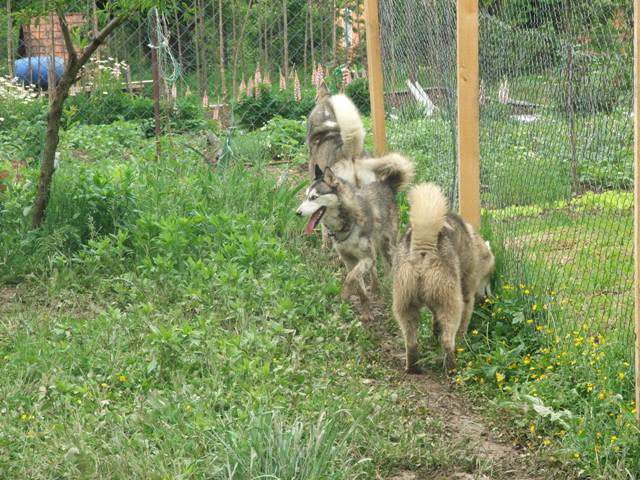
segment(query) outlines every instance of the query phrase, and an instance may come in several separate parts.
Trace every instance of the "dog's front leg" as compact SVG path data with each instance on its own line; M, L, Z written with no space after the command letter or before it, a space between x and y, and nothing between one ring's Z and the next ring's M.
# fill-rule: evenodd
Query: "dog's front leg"
M373 263L372 258L366 258L358 261L346 276L341 297L346 300L349 298L354 289L359 298L361 306L361 316L363 321L368 322L373 321L373 315L371 311L370 299L367 294L364 279L365 274L372 269Z

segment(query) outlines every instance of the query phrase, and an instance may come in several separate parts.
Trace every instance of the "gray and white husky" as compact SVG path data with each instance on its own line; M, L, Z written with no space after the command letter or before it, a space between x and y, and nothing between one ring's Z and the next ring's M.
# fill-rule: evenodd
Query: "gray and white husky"
M307 145L309 149L309 171L311 178L315 178L315 167L318 166L323 171L329 166L335 175L358 187L375 181L375 175L361 161L366 156L364 149L365 132L359 111L350 98L343 94L330 95L324 84L320 84L318 91L316 104L307 119Z
M297 215L310 217L304 231L309 236L320 223L328 230L333 241L333 245L346 267L348 272L343 285L342 296L346 300L356 293L360 300L362 320L370 322L373 318L370 299L364 277L369 276L372 293L379 289L376 267L377 252L381 254L387 271L391 271L392 251L396 244L398 233L399 211L396 200L396 193L413 181L414 167L413 163L401 155L393 153L379 158L361 159L363 171L373 172L374 180L358 188L351 182L337 175L334 171L334 167L327 167L323 170L315 164L315 179L306 192L305 199L297 210Z

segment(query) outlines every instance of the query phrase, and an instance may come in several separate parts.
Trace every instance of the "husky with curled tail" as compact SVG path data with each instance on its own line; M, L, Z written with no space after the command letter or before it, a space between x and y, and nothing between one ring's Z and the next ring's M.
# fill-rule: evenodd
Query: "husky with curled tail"
M350 98L343 94L330 95L325 85L321 84L318 89L316 105L309 115L307 122L307 145L310 153L309 164L309 171L311 178L315 178L315 167L318 166L322 172L329 166L336 176L345 180L358 188L376 180L375 173L370 170L370 166L362 162L365 156L364 149L365 131L359 111Z
M475 300L489 291L490 278L495 268L495 260L488 243L484 241L471 225L454 213L450 212L448 203L440 188L431 182L414 187L408 194L410 227L399 243L395 255L393 289L393 311L404 337L406 353L406 369L408 373L419 373L417 342L421 308L426 306L432 313L434 335L443 347L445 368L448 372L455 367L455 337L465 335L473 311Z
M371 292L377 291L379 286L376 267L377 253L381 254L387 271L391 271L392 253L398 234L399 211L396 199L397 192L404 188L412 181L414 174L414 166L412 162L399 154L389 154L379 158L362 159L362 167L374 175L374 180L358 188L352 183L336 174L333 167L326 167L323 171L319 165L315 165L315 180L307 190L304 200L297 210L297 215L310 217L304 231L309 236L320 223L328 230L335 249L344 263L348 272L343 285L342 298L349 299L353 293L359 297L362 317L363 321L372 321L371 301L365 280L368 275Z

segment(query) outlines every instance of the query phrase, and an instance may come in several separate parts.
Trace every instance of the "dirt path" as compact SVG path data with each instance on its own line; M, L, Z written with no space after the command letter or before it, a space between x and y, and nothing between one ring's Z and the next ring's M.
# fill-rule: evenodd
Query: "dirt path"
M568 479L572 477L565 472L560 473L513 444L508 431L508 426L492 427L483 416L478 405L464 398L453 388L444 374L428 370L420 375L406 375L403 370L404 353L401 339L391 333L384 325L377 332L384 362L399 373L395 380L415 393L409 401L416 403L416 408L439 420L444 425L445 437L441 440L451 443L452 447L472 457L475 466L470 473L468 465L461 468L452 465L436 473L422 474L408 471L400 473L387 480L527 480Z

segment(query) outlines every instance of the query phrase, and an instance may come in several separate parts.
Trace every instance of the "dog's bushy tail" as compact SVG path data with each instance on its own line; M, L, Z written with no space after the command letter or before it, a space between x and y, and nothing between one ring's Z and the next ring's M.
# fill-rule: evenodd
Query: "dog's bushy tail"
M411 251L420 253L434 250L437 246L439 232L442 231L449 208L448 202L441 190L435 183L424 183L416 186L409 192L408 199L410 207L409 218L412 230L411 237Z
M363 168L372 171L375 175L378 181L386 183L396 193L409 185L413 180L415 173L415 167L413 162L405 157L397 153L391 153L378 158L370 158L362 160L362 164Z
M332 95L329 101L334 111L339 128L341 137L343 144L343 152L346 158L351 159L361 157L363 152L364 144L365 131L360 114L357 108L350 98L343 94Z

